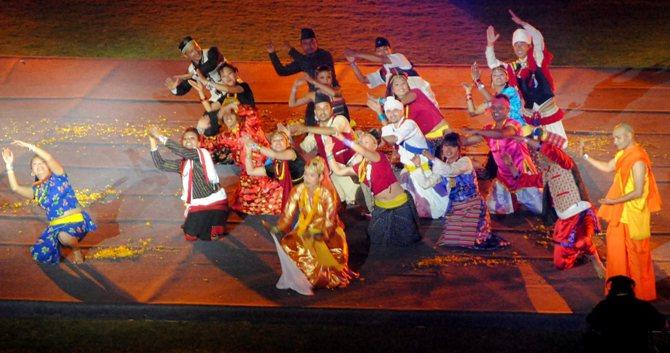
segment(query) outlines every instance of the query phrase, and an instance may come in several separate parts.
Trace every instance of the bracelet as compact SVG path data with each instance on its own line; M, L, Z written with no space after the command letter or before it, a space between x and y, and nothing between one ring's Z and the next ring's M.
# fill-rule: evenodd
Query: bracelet
M477 86L480 89L484 88L485 84L484 86L483 82L479 79L475 80L474 82Z
M583 159L586 160L590 159L589 158L589 155L586 153L583 154Z
M380 112L380 113L377 114L377 117L380 122L384 122L386 119L385 114Z
M382 97L381 97L379 99L378 97L378 102L382 107L384 104L386 99Z

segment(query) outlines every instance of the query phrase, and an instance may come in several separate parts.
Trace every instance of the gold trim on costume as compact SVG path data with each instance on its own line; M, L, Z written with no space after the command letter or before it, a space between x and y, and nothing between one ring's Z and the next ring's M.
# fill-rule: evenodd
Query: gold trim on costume
M396 208L403 205L404 204L409 200L407 194L403 192L391 200L381 200L375 199L374 204L375 202L375 206L386 209L389 209Z
M50 221L49 224L50 226L63 225L61 224L76 223L83 222L84 218L82 213L76 213L69 215L60 217L56 219Z

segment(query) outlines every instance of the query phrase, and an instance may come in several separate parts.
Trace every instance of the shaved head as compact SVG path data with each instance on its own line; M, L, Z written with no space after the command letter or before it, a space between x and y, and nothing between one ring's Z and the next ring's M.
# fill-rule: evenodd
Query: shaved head
M615 146L620 150L624 150L634 143L634 130L629 124L625 123L620 123L615 126L612 133Z
M634 135L634 130L631 125L622 122L622 123L617 124L614 128L614 130L620 129L631 134L632 135Z

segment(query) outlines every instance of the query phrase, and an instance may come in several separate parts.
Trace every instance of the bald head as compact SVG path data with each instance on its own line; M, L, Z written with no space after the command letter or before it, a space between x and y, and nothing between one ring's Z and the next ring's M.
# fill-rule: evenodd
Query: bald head
M614 127L612 136L613 134L614 143L618 150L623 150L627 148L634 143L634 129L629 124L625 123L619 123Z

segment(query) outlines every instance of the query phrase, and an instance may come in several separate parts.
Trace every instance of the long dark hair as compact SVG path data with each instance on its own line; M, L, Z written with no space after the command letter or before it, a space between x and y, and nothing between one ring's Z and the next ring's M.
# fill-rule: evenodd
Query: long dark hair
M446 146L457 147L461 154L463 146L461 135L455 132L451 132L446 134L445 134L441 143L438 147L436 151L436 157L443 161L443 147Z

